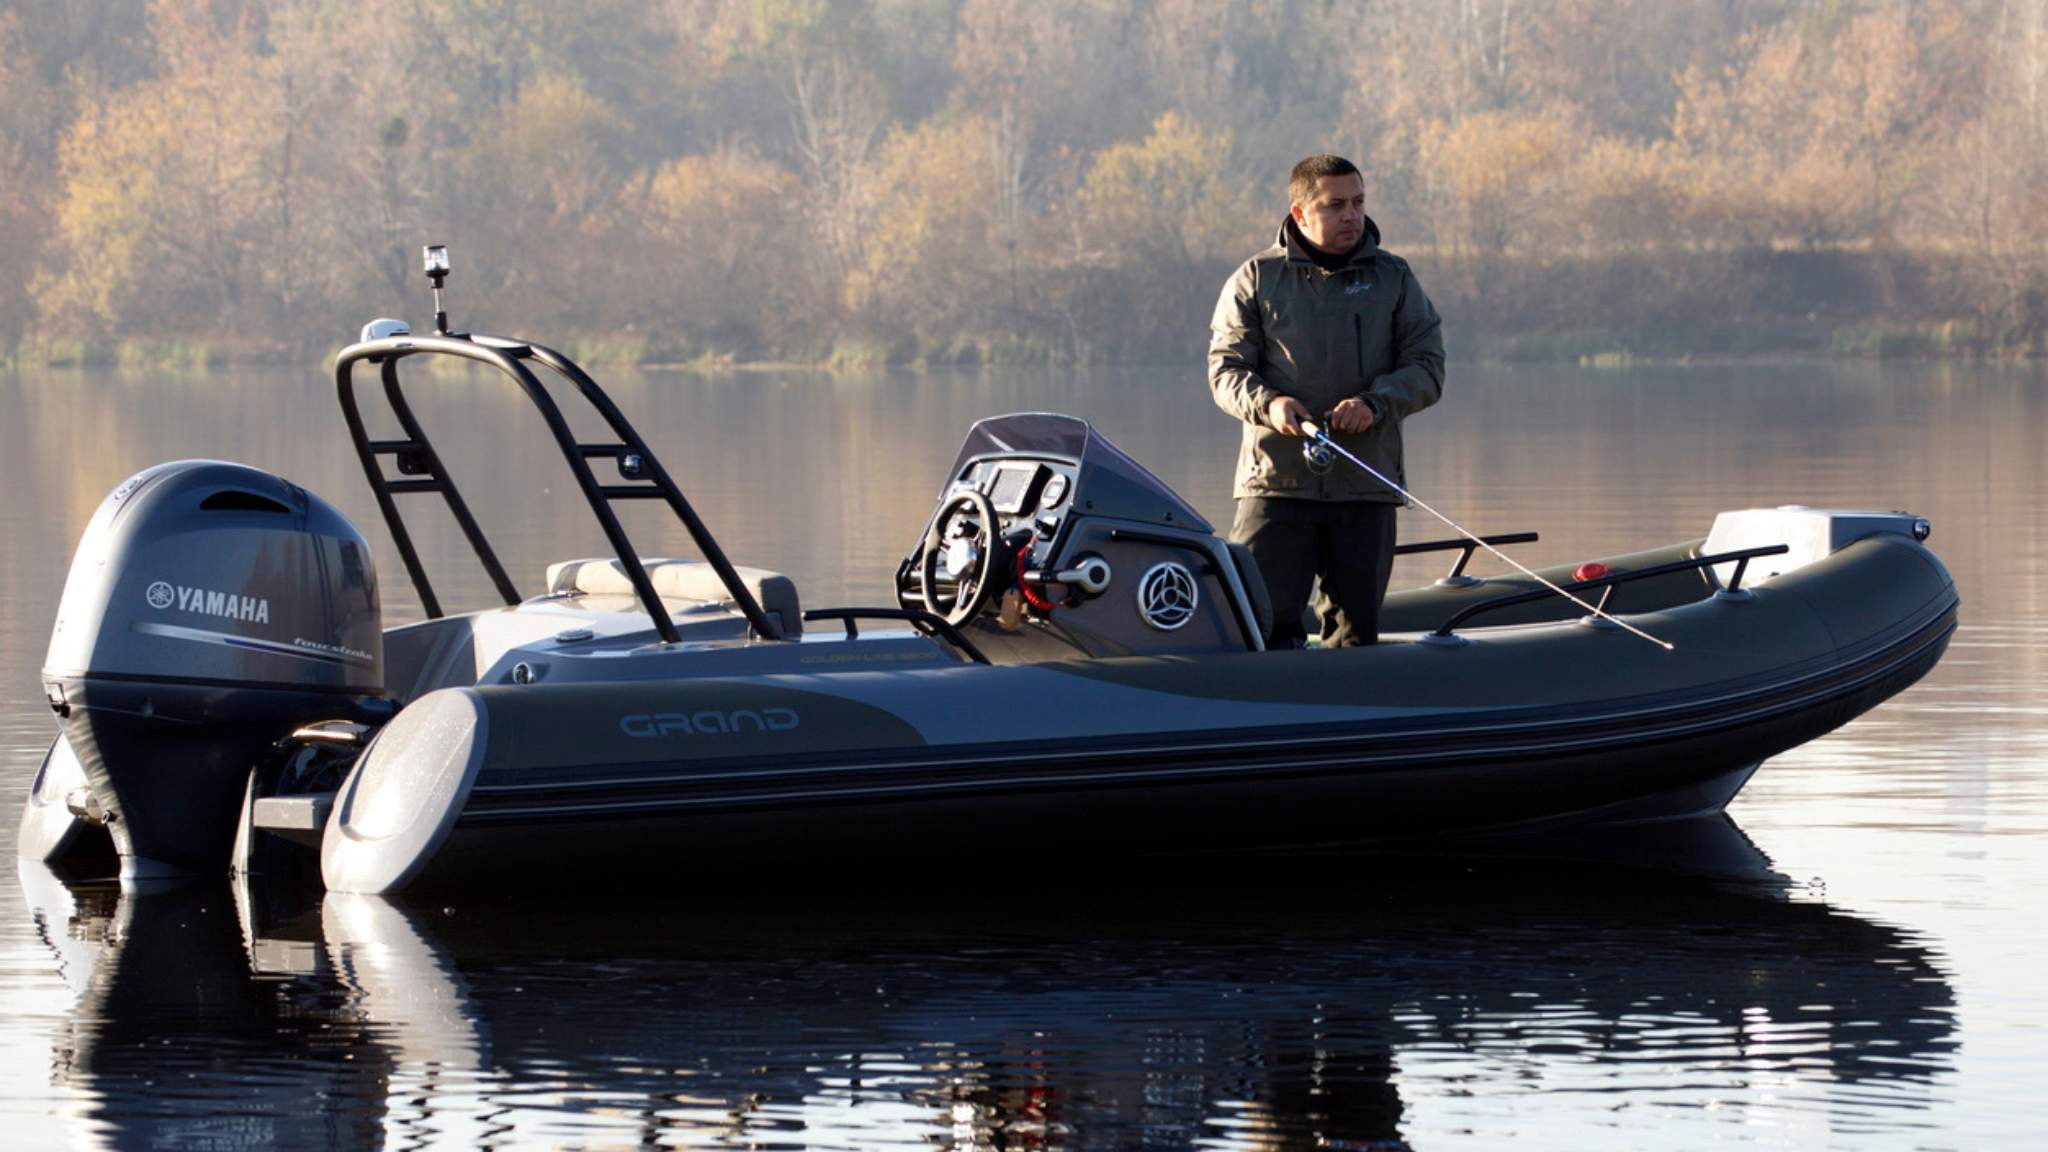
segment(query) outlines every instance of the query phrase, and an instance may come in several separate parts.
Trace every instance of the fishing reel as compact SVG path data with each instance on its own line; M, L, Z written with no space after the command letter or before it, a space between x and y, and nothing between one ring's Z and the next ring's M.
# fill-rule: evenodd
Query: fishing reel
M1303 441L1302 450L1307 467L1313 474L1320 475L1327 474L1333 468L1336 457L1334 452L1326 443L1319 439L1308 439Z

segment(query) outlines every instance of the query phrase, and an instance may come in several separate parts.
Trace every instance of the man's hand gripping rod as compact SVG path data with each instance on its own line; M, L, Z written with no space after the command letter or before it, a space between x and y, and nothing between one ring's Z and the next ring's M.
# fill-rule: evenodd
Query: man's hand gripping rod
M1311 440L1333 451L1454 530L1520 572L1594 615L1668 651L1675 651L1675 645L1657 638L1585 601L1539 575L1413 495L1371 466L1330 439L1325 430L1313 421L1301 421L1301 427Z

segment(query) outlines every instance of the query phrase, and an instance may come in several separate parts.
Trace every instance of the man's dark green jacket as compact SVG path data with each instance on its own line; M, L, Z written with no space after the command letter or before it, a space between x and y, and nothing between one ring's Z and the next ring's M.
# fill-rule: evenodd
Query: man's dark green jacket
M1331 434L1336 441L1403 486L1401 425L1406 418L1438 401L1443 383L1444 353L1438 315L1405 261L1378 248L1378 227L1368 217L1362 242L1341 266L1327 272L1311 259L1291 220L1284 220L1275 244L1246 261L1225 284L1212 320L1208 378L1216 405L1245 423L1233 495L1331 500L1400 501L1400 497L1358 469L1342 464L1320 476L1306 467L1300 438L1285 435L1270 424L1269 406L1280 394L1295 396L1319 422L1345 397L1361 397L1375 412L1374 426L1360 434Z

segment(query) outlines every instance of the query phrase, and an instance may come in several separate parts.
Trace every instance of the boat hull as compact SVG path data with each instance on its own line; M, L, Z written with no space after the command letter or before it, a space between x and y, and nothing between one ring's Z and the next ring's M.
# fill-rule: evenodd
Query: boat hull
M1916 543L1889 535L1871 538L1738 601L1713 599L1637 619L1678 646L1669 654L1618 632L1571 623L1508 628L1453 647L1404 641L1367 649L814 676L771 676L646 686L491 687L459 690L467 722L392 726L371 749L339 796L325 843L328 886L362 892L602 869L812 866L820 861L1020 852L1048 859L1262 850L1524 832L1689 816L1720 809L1765 758L1829 732L1913 683L1938 662L1955 627L1956 595L1944 569ZM414 822L390 836L364 833L357 792L413 777L440 780ZM454 730L464 762L449 764Z

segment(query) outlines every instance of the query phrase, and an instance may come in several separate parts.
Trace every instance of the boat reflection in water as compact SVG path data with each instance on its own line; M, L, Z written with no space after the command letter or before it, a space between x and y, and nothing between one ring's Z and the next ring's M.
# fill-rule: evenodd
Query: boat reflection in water
M112 882L66 887L43 865L21 859L18 873L36 930L57 954L62 975L76 996L68 1028L57 1036L49 1062L60 1085L86 1096L85 1129L73 1143L120 1148L375 1147L381 1139L392 1047L363 1026L349 1024L350 996L321 983L278 980L253 969L234 895L226 884L133 885L125 892Z
M1573 845L1573 858L1236 860L1192 880L1053 885L1010 874L977 887L848 889L845 876L808 895L711 891L595 907L589 894L445 908L197 883L157 892L59 884L37 865L23 864L24 890L80 1001L50 1063L59 1082L89 1097L83 1142L119 1147L634 1145L1007 1146L1187 1146L1194 1142L1398 1148L1424 1131L1601 1131L1610 1137L1811 1112L1816 1125L1910 1126L1954 1049L1953 996L1938 956L1907 933L1808 900L1723 817ZM1639 859L1654 846L1664 853L1656 868L1618 867L1602 855ZM1561 1088L1567 1091L1506 1119L1513 1100Z

